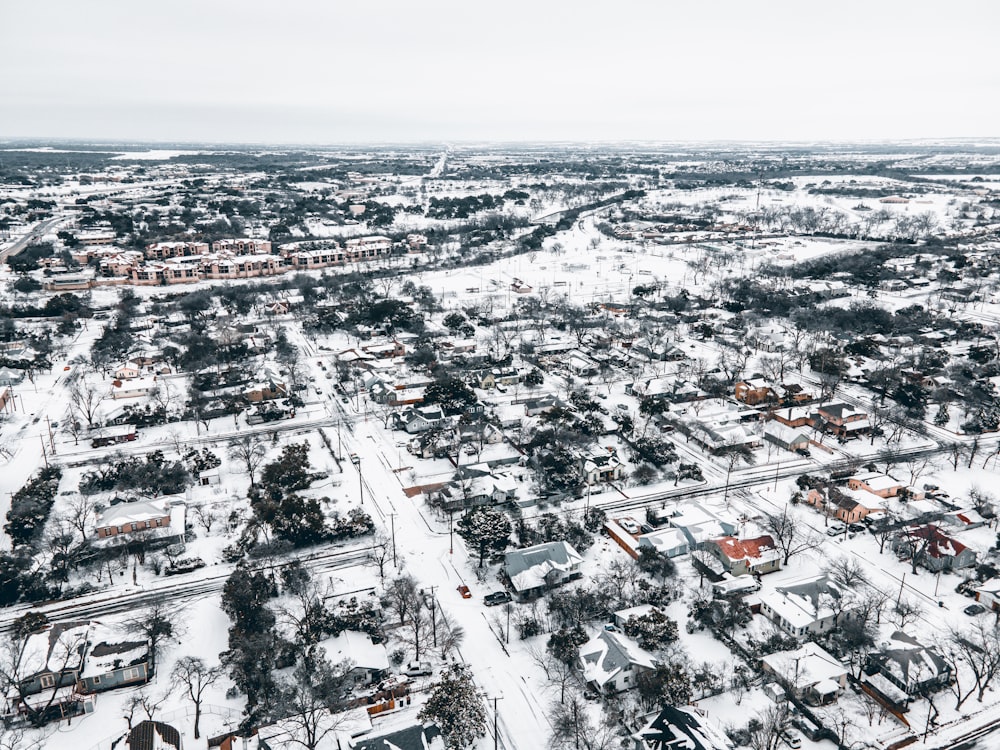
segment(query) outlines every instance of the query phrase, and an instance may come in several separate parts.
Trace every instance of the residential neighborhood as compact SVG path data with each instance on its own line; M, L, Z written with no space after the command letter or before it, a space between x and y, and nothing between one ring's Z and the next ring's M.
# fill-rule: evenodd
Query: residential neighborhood
M550 149L544 162L525 148L226 150L82 150L68 162L31 145L2 143L0 171L0 497L5 519L0 571L4 747L94 748L582 748L601 750L959 747L1000 727L994 680L1000 670L1000 543L996 526L1000 412L1000 189L995 152L971 145L945 153L923 146L904 156L869 145L788 155L762 146L699 161L696 151Z

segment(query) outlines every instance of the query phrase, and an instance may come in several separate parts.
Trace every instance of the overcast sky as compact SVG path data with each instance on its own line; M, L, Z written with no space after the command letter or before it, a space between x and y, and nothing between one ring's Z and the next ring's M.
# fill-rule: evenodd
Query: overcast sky
M978 137L1000 136L1000 62L996 55L1000 3L995 0L839 0L821 3L798 0L606 0L478 0L165 0L4 0L0 5L0 136L138 140L314 143L499 140L824 140Z

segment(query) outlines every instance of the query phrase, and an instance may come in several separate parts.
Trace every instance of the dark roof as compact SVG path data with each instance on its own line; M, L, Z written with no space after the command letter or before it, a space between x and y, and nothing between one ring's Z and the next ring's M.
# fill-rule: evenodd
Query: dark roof
M181 745L181 739L178 730L162 722L145 720L131 729L125 744L131 750L158 750L159 747L156 743L156 735L162 737L164 743L168 744L180 749Z
M713 740L712 733L707 733L696 715L687 709L683 711L671 706L665 706L656 718L635 736L641 738L648 746L657 750L671 750L683 748L687 750L722 750L725 746Z
M91 649L90 656L99 657L129 652L149 644L146 640L141 641L127 641L111 643L105 642L100 642Z
M431 724L426 726L414 725L398 731L376 737L367 737L352 746L352 750L425 750L432 740L441 734L436 725Z

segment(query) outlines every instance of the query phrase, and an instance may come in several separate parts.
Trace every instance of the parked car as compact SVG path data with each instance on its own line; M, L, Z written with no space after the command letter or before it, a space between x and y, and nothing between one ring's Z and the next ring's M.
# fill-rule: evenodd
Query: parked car
M200 558L184 558L176 560L165 568L164 575L170 575L187 573L205 567L206 563Z
M786 729L782 734L782 738L787 745L794 750L796 750L801 747L801 739L798 734Z
M618 524L627 532L634 535L640 533L640 527L634 520L625 518L618 520Z
M859 523L851 523L848 527L849 531L857 533L859 532L863 532L867 530L863 524Z
M432 675L433 669L431 663L426 661L414 661L408 663L406 667L403 671L403 674L411 677Z
M986 608L982 605L977 603L968 606L963 610L965 614L971 616L975 616L986 612Z
M457 587L458 592L461 594L462 598L468 599L472 597L471 591L467 585L462 584Z
M507 590L492 592L484 596L483 602L488 606L492 606L506 603L512 601L511 595Z
M827 535L832 537L837 536L843 534L847 532L847 527L840 523L836 523L829 526L826 532Z

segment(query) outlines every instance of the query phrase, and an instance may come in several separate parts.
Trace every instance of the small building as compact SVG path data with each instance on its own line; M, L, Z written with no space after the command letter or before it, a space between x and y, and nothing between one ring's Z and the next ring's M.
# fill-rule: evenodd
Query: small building
M869 472L850 477L847 482L850 489L866 491L881 498L888 498L897 496L907 485L888 474L882 474L874 472Z
M650 652L640 647L635 640L621 633L602 629L598 635L579 647L578 657L585 681L601 693L613 694L635 687L636 679L641 673L655 669L658 663L656 657Z
M782 552L776 548L773 538L767 534L759 537L747 539L738 539L732 536L727 536L711 540L705 548L720 560L724 569L732 575L764 574L781 569Z
M792 581L760 595L760 612L792 637L802 638L810 634L822 634L830 631L845 618L850 617L855 605L854 599L825 573Z
M869 675L881 675L899 690L911 697L940 689L948 685L952 678L953 668L941 655L931 648L925 646L911 636L901 631L896 631L880 649L867 655L865 671Z
M739 401L748 405L753 406L772 400L776 400L775 394L770 384L764 380L758 379L751 379L737 382L734 387L734 397Z
M16 369L8 367L0 367L0 387L8 387L17 385L23 381L25 374L23 370Z
M169 725L159 721L143 720L130 730L125 740L124 747L128 750L182 750L181 735L177 729Z
M640 550L644 547L650 547L667 557L675 557L687 554L690 548L687 538L681 530L676 528L665 528L642 534L638 538L638 545Z
M321 640L318 645L324 649L327 660L333 663L349 660L353 666L348 676L354 681L355 686L366 686L379 682L389 674L390 666L385 644L374 643L367 633L347 630L336 636Z
M917 564L933 572L957 570L976 565L977 555L975 551L943 532L940 527L934 524L903 527L897 535L892 546L895 552L916 558Z
M121 503L112 506L102 512L97 522L97 538L104 538L148 529L169 528L171 521L171 508L170 503L166 498L141 502Z
M609 450L605 452L596 453L582 458L582 467L585 481L589 485L620 480L625 470L625 464L619 458L616 451Z
M580 568L582 557L569 542L562 541L544 543L506 553L504 557L504 573L519 598L524 599L534 598L554 587L581 577Z
M659 714L631 737L634 743L633 750L732 750L733 745L724 732L709 723L705 717L696 708L689 706L676 707L668 705L662 708Z
M83 666L77 685L77 690L82 693L92 693L145 683L151 678L149 659L149 641L128 636L117 629L95 621L91 625Z
M150 378L138 377L128 380L122 380L118 379L114 380L112 384L111 395L113 399L135 398L147 396L158 388L158 384L156 376Z
M796 650L778 652L762 657L761 661L764 672L775 675L782 684L799 698L815 705L823 705L835 702L847 685L847 671L839 660L814 642L807 642Z

